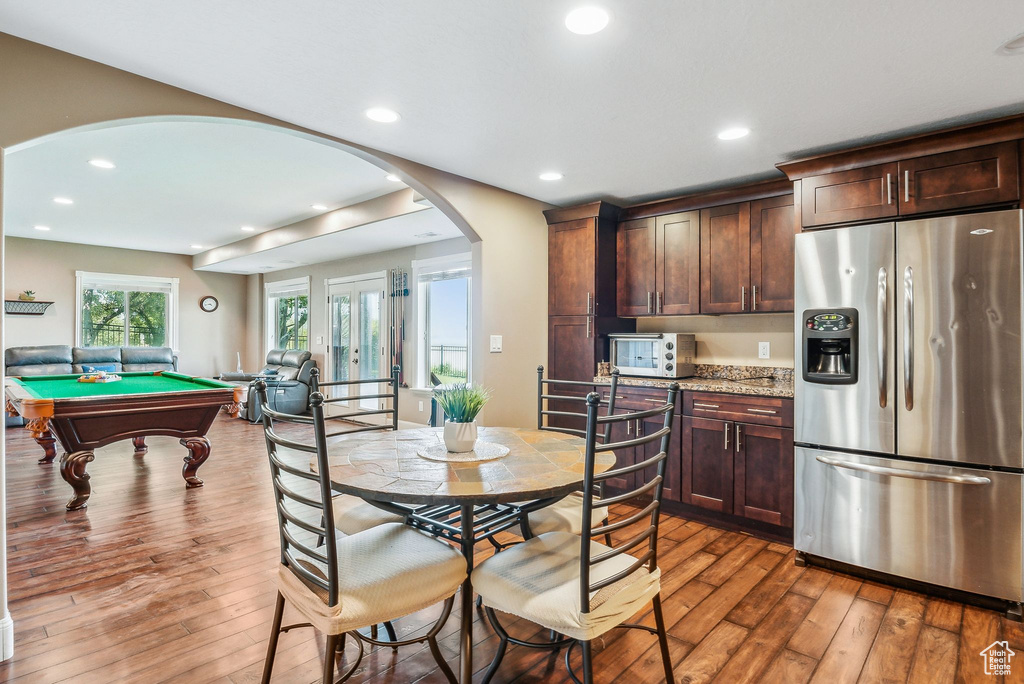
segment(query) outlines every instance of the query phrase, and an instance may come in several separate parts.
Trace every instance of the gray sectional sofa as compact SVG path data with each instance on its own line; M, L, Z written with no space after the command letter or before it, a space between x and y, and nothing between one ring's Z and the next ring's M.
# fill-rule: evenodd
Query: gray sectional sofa
M310 372L316 365L309 351L276 349L269 351L263 369L254 374L238 373L225 373L220 376L220 380L242 386L248 386L243 407L239 414L240 418L255 422L260 420L262 413L254 385L255 379L264 379L268 386L268 402L272 408L286 413L301 414L307 412L310 392Z

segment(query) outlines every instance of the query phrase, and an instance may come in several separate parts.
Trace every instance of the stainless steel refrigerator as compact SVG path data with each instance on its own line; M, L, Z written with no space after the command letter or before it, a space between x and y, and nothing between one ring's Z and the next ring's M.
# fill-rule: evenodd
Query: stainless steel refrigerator
M796 236L795 546L798 551L889 574L1015 602L1024 600L1024 563L1022 559L1022 505L1024 461L1022 438L1022 211L1013 210L805 232Z

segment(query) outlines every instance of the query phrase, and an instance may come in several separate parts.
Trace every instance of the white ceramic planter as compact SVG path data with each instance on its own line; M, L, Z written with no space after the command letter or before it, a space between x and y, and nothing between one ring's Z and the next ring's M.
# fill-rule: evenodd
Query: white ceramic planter
M475 422L463 423L445 422L444 427L443 436L446 447L449 452L458 453L470 452L474 449L477 439L477 424Z

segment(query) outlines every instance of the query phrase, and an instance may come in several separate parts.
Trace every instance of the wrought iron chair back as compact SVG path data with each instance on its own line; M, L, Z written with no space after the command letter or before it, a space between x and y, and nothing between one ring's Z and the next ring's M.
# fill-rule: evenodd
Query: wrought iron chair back
M338 566L335 525L324 412L324 396L318 391L310 395L310 415L296 415L283 413L268 407L266 382L257 381L256 388L263 406L262 418L275 496L281 547L281 562L303 581L324 591L328 596L328 605L332 607L338 605ZM275 427L278 422L312 425L314 444L298 441L281 435ZM316 456L317 474L310 472L308 468L288 463L279 452L279 447ZM282 479L284 473L305 480L315 482L318 490L318 498L298 492ZM323 545L317 549L311 544L299 539L302 530L323 540ZM320 524L308 521L316 517L315 513L309 519L299 514L303 506L320 514ZM326 577L317 571L319 565L327 567Z
M593 391L586 398L585 471L581 543L580 592L582 613L590 612L591 594L628 576L646 564L648 571L653 572L657 565L657 537L667 457L671 434L673 417L679 386L674 382L668 390L666 403L650 409L616 415L599 416L600 395ZM634 463L596 474L595 465L597 454L640 447L660 440L658 452ZM615 423L652 418L663 415L663 427L653 433L623 441L598 443L599 434L607 435L610 428ZM639 548L645 550L637 556L637 560L621 571L601 580L590 582L591 568L598 563ZM636 501L639 509L611 522L608 517L598 527L592 524L592 509ZM635 488L611 497L595 497L595 486L614 478L619 478L635 473ZM595 555L591 554L591 538L602 535L609 541L612 533L642 525L637 534L618 544L608 544L611 549Z
M544 366L537 366L538 381L537 402L537 429L562 432L586 437L585 429L549 426L544 424L545 416L580 418L582 423L587 420L586 405L587 396L564 394L565 388L584 387L594 390L606 387L602 383L544 378ZM614 415L616 395L619 377L619 369L613 369L611 376L609 396L608 401L600 400L600 406L608 406L607 415ZM544 409L544 400L553 401L577 402L581 405L579 412ZM609 441L611 425L607 424L602 435L603 442Z
M319 370L315 368L310 371L311 392L319 392L323 395L324 389L340 387L347 388L358 387L361 391L364 385L378 385L377 393L367 394L349 394L321 399L324 405L345 402L355 402L356 407L361 400L370 400L391 399L390 406L381 409L363 410L355 408L351 412L329 415L328 420L358 418L375 415L389 416L389 420L379 425L362 425L329 433L325 436L332 437L347 434L398 429L398 392L401 367L394 365L390 377L327 382L319 382ZM386 385L388 390L381 392L379 388L380 385Z

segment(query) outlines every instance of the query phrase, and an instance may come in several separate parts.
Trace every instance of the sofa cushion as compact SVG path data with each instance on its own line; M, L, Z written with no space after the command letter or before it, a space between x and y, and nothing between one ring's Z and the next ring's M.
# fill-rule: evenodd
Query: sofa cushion
M304 350L288 350L282 355L282 359L279 363L279 365L300 368L304 362L311 358L311 352Z
M281 349L273 349L268 352L266 359L266 364L269 366L277 366L282 364L283 357L287 350Z
M110 372L118 372L122 370L121 357L121 347L92 347L88 348L76 347L72 350L74 365L73 372L80 373L92 372L102 370Z
M174 370L174 359L173 350L169 347L122 347L121 352L122 367L125 372L140 371Z
M73 363L72 348L66 345L42 345L36 346L11 347L5 350L5 367L16 367L38 365L69 364Z
M11 377L45 375L55 375L70 374L74 372L72 364L68 363L54 363L52 364L43 364L21 365L7 366L5 372L6 376Z

